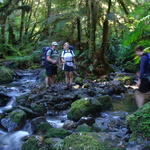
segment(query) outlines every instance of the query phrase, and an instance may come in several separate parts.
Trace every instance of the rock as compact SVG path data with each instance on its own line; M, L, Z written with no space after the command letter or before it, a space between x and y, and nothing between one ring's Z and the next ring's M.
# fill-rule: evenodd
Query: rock
M12 98L6 94L2 92L0 92L0 106L5 106L7 102Z
M91 126L95 123L95 119L92 117L81 117L81 119L76 123L79 125L86 124L90 126Z
M83 84L83 79L81 77L77 77L74 81L75 83L80 85L81 87Z
M69 130L74 130L77 126L77 124L72 121L68 120L66 121L65 122L62 127L63 128Z
M147 103L140 108L132 114L127 116L126 119L126 123L128 127L132 132L132 136L133 134L132 138L134 138L135 136L135 138L139 135L145 137L150 138L150 127L149 129L150 123L150 102L148 103Z
M91 127L86 124L81 124L83 125L79 125L75 130L75 132L92 132L92 127Z
M37 126L42 123L46 123L47 121L46 122L46 117L42 116L43 117L38 117L33 119L31 122L31 128L34 133L37 132Z
M14 75L13 71L8 68L7 68L3 66L1 67L0 65L0 84L4 83L8 83L13 81L13 73Z
M2 126L8 130L9 131L15 131L20 129L24 124L26 120L26 114L23 110L17 109L8 114L8 116L7 116L1 120L1 122Z
M93 97L97 94L95 89L89 89L88 88L87 93L90 97Z
M102 105L102 109L104 110L108 110L112 108L113 108L112 101L111 97L107 95L103 95L105 96L96 97L96 98Z
M64 139L63 142L62 149L65 150L70 150L68 149L77 150L83 149L88 150L116 150L117 141L118 141L117 137L113 136L115 137L109 135L108 133L101 133L85 132L83 133L81 132L77 133L72 134Z
M71 107L68 113L67 114L68 119L72 120L77 121L82 117L86 117L91 114L93 114L93 115L99 112L101 112L102 106L100 102L99 101L92 98L84 98L79 100L78 100L72 103L71 106Z

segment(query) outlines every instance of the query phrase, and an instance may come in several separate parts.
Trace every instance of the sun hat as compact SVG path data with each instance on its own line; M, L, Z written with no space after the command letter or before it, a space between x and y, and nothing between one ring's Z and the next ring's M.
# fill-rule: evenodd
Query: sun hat
M52 42L52 45L58 45L57 42Z

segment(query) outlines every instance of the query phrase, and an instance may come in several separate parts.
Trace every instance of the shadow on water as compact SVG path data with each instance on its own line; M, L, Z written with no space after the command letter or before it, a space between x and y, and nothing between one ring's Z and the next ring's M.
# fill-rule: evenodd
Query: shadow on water
M123 95L116 95L112 96L113 106L113 111L124 111L129 113L130 114L137 110L139 108L137 108L134 96L134 94L124 94L126 95L121 96Z

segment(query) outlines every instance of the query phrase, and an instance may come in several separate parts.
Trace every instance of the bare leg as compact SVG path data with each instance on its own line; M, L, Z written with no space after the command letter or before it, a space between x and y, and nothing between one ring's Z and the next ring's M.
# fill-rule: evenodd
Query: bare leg
M46 76L45 81L46 87L50 87L49 86L51 82L50 81L50 76Z
M69 83L69 72L67 70L65 73L66 83Z
M72 84L73 82L73 72L69 72L69 76L70 80L69 83Z
M144 94L143 94L137 90L135 92L135 97L137 105L139 108L143 106L144 102Z

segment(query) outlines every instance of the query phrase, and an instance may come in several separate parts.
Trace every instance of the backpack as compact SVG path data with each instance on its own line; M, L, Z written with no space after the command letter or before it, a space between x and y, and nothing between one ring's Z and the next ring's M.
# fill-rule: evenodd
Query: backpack
M65 55L65 53L71 53L72 57L73 55L73 50L69 49L70 51L71 52L66 52L65 49L63 55Z
M148 64L150 67L150 53L145 54L147 55L148 59Z
M46 57L47 51L51 49L50 47L43 47L42 50L42 61L41 65L44 67L46 64Z
M70 45L69 44L69 49L73 51L74 51L74 47Z

